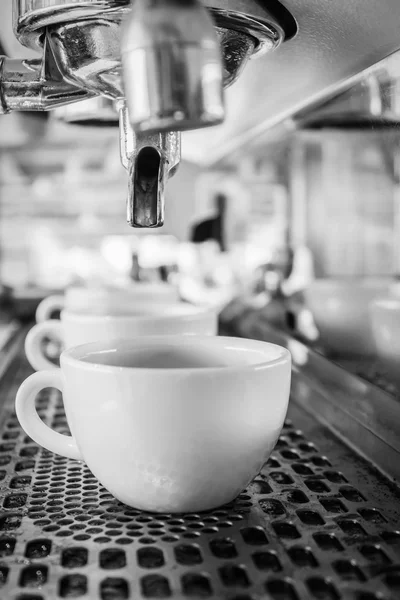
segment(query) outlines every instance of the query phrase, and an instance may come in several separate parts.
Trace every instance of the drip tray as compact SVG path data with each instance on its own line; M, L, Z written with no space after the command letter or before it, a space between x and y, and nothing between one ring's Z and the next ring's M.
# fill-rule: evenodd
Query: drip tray
M3 405L0 435L1 510L0 515L0 598L6 600L53 600L57 598L74 598L110 600L153 598L218 598L230 600L270 599L275 600L386 600L400 598L400 499L399 490L292 402L290 415L274 453L257 478L233 503L203 514L163 515L148 514L122 505L107 492L83 464L54 455L40 448L22 432L12 408L17 386L30 372L26 364L19 362L5 375L1 391ZM36 400L42 419L61 432L68 432L60 394L49 390Z

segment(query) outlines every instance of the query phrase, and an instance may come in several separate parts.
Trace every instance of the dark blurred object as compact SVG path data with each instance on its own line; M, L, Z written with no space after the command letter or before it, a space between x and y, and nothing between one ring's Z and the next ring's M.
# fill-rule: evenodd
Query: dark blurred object
M219 193L215 198L215 204L216 216L201 222L194 226L191 233L190 241L194 243L202 243L211 240L213 240L217 242L222 252L226 251L226 246L224 232L224 223L226 212L227 199L225 195Z
M133 254L132 252L132 262L130 272L130 279L134 281L139 282L140 280L140 267L139 262L138 255L135 251Z
M280 330L287 331L288 329L287 309L284 296L277 295L271 298L270 300L260 312L265 320L272 326Z
M12 295L13 291L11 287L6 285L0 285L0 306L1 308L8 307L12 301Z
M289 278L292 273L293 269L294 259L294 251L288 242L287 244L277 249L274 254L273 261L273 265L275 270L280 276L280 280L283 281Z
M178 275L179 271L178 265L173 264L171 265L161 265L159 268L159 272L161 281L167 283L175 276Z
M45 290L33 287L31 288L27 288L15 289L11 291L8 308L13 317L22 322L31 322L35 320L35 314L38 306L43 299L56 291L50 290Z
M12 294L12 289L8 286L4 285L0 285L0 324L9 322L12 318L13 301Z
M166 282L168 281L168 267L164 266L160 266L159 269L160 277L161 281Z
M30 111L17 113L21 122L21 127L29 133L29 138L35 144L39 141L46 136L48 123L50 116L50 112Z
M254 311L253 307L249 306L246 302L244 298L235 298L221 310L219 317L219 324L220 330L223 330L225 334L235 334L238 330L239 325L245 318L248 314L252 314Z
M398 99L398 73L393 73L387 68L380 66L374 72L367 75L348 89L316 107L307 108L296 115L294 122L299 129L317 130L324 129L355 130L364 130L393 128L399 125L400 119Z

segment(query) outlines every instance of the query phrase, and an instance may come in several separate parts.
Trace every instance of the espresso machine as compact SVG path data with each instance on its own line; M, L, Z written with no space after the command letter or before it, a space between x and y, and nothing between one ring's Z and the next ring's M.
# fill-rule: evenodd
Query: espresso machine
M181 154L181 132L216 125L225 120L224 89L234 83L250 58L275 50L293 35L294 21L284 7L277 3L259 2L252 0L156 0L13 0L13 31L20 43L28 48L41 51L41 58L19 59L0 57L0 114L16 111L46 111L63 108L75 103L98 99L87 118L96 123L96 107L105 106L119 121L121 160L128 174L127 220L132 227L151 228L162 226L164 221L164 197L167 180L177 172Z
M325 238L340 246L340 234L357 237L345 220L361 196L368 228L374 220L387 223L387 213L371 211L373 192L380 206L399 199L400 181L384 186L396 167L389 151L396 145L400 157L400 86L384 72L360 74L399 49L400 0L283 0L296 19L276 0L7 0L14 9L12 40L21 42L21 49L5 44L0 63L0 161L15 151L11 142L1 143L8 112L50 111L48 121L59 119L73 144L46 145L40 168L52 152L73 148L84 124L89 138L93 125L119 127L121 159L128 176L127 220L132 227L155 228L163 224L165 187L180 165L181 132L225 124L209 132L213 143L203 151L211 168L227 156L255 196L255 208L246 214L257 227L263 215L257 202L265 164L278 154L291 188L291 233L296 244L304 243L312 216L316 253L324 254ZM0 600L53 600L58 597L97 600L199 599L222 600L398 600L400 596L400 398L366 377L362 377L295 333L283 317L298 317L294 303L286 314L277 306L275 323L265 308L267 293L229 306L220 319L224 335L271 342L291 351L293 369L288 416L272 453L257 475L234 500L216 509L177 514L143 511L118 502L86 464L42 449L21 429L15 411L16 391L32 371L26 359L24 345L33 310L13 322L0 314ZM244 433L251 426L253 439L264 445L246 374L259 352L251 349L237 379L237 391L220 387L219 366L215 386L221 393L214 403L204 394L192 403L192 386L181 376L189 407L181 411L174 399L148 418L138 417L136 434L148 443L148 456L138 454L129 441L115 458L110 452L110 439L105 434L92 453L100 454L114 479L124 480L120 465L124 461L146 475L145 490L154 482L176 499L175 470L162 470L156 460L159 439L170 439L177 465L185 469L185 487L192 487L194 498L214 492L213 482L201 490L197 469L208 463L211 476L219 462L205 459L211 447L219 453L220 441L230 434L232 446L225 451L223 481L242 469L240 459L255 462ZM59 214L34 204L34 195L25 194L22 210L14 207L15 198L31 185L1 187L1 274L4 279L4 237L32 231L33 211L51 227ZM37 426L51 425L56 441L71 433L59 390L44 389L36 395ZM316 304L332 331L338 322L348 336L352 318L339 321L340 303L316 294ZM204 433L204 443L192 468L186 459L192 440L181 424L189 414L196 431ZM101 409L96 394L103 391L101 381L90 390L88 408L82 407L88 437ZM265 386L265 409L277 414L276 384L257 379L260 395ZM107 387L103 415L107 420L123 384L117 379ZM251 59L256 60L238 85L236 108L224 100L224 90L235 82ZM276 267L266 265L262 290L278 297ZM354 306L353 315L361 312L356 280L342 306ZM216 420L220 437L213 446L201 411ZM371 145L378 127L391 137L382 147ZM37 139L14 152L31 158ZM0 37L7 35L3 10L6 0L0 0ZM176 426L170 438L158 424L161 418ZM334 227L339 206L345 207L342 230ZM358 86L351 94L340 87L354 77ZM135 255L131 276L137 285L140 275ZM400 54L391 69L400 82ZM36 373L38 377L58 377L55 370ZM285 136L297 136L288 153ZM365 195L355 193L362 175ZM376 247L382 248L382 236L374 235ZM364 136L366 126L375 127L371 136ZM221 410L228 407L231 399L237 412ZM9 214L19 219L14 231ZM180 453L175 439L186 445ZM266 433L277 431L267 422ZM4 159L3 174L11 169ZM75 211L68 221L76 226ZM346 136L358 142L347 144Z

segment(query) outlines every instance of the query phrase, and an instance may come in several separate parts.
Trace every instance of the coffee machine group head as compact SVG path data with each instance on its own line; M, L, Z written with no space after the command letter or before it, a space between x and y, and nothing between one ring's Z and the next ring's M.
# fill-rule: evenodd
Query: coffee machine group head
M274 0L125 0L13 0L14 33L20 42L27 47L41 51L42 58L22 60L0 57L0 114L15 111L50 110L88 99L106 99L119 116L121 160L129 175L127 221L133 227L160 227L164 221L164 201L166 182L175 174L180 162L181 132L216 125L224 120L224 89L235 81L249 58L277 48L288 36L285 24L290 23L293 32L293 21L285 9ZM90 121L96 121L96 114L91 114Z

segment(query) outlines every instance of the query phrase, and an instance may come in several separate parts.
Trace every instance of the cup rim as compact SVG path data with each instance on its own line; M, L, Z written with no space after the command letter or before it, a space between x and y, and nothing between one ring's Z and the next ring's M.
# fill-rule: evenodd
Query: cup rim
M222 336L176 335L158 335L143 337L131 340L121 338L104 342L96 342L73 347L62 352L60 359L61 369L65 363L89 371L113 373L118 372L155 373L165 375L209 374L240 373L257 372L292 362L290 351L282 346L273 343L245 338ZM262 361L241 365L237 365L202 367L172 368L131 367L112 365L94 362L87 362L82 359L93 353L111 351L122 345L126 347L132 346L136 348L141 347L147 344L156 346L204 344L233 345L237 348L258 350L257 349L265 350L267 346L276 350L278 354L275 358L266 359Z
M392 310L399 311L400 309L400 298L393 297L387 296L389 297L385 297L375 298L371 303L370 308L372 309L376 308L376 309L392 311Z
M217 318L218 312L215 308L205 307L200 307L188 304L176 302L167 302L160 304L149 303L143 303L135 304L132 313L127 312L103 314L81 312L65 309L61 311L61 321L78 323L101 323L115 321L126 321L130 323L134 323L139 322L144 323L153 322L160 323L166 320L183 322L201 319L206 317ZM160 313L161 308L170 309L177 309L175 311ZM143 309L143 314L135 314L135 311L139 312Z
M171 296L179 293L177 287L169 283L163 282L142 282L136 283L132 282L129 286L118 284L102 284L102 283L86 286L82 285L71 285L65 289L64 294L76 293L89 294L120 294L133 295L143 293L156 292L171 292Z

